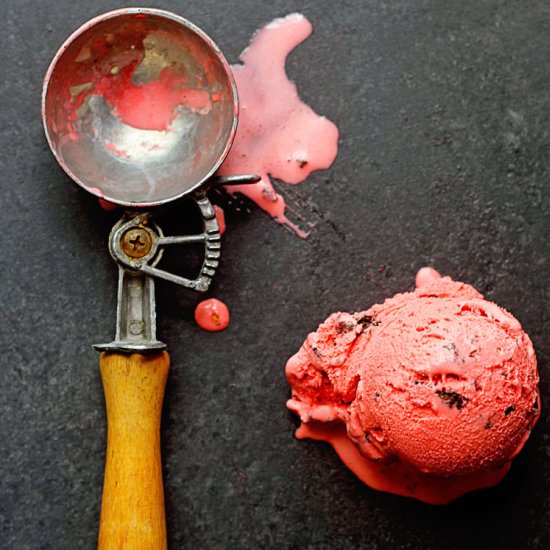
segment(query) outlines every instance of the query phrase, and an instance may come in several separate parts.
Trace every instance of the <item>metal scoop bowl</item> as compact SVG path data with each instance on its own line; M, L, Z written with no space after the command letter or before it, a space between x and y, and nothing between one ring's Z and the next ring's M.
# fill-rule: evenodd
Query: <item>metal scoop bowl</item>
M108 434L98 549L163 550L167 548L160 443L160 423L165 385L169 369L169 357L162 342L156 339L154 280L160 278L202 292L207 290L218 266L221 250L221 237L215 213L206 193L210 186L258 182L259 176L212 177L228 153L235 135L238 113L237 91L230 68L217 46L205 33L185 19L161 10L134 8L114 11L92 19L70 36L53 59L45 77L42 101L42 116L47 139L58 162L74 181L92 194L128 208L110 233L109 250L119 269L116 334L114 341L96 346L101 352L100 365L107 410ZM200 234L165 237L149 209L185 196L194 199L203 223ZM191 279L170 273L158 267L165 246L203 243L204 259L197 278Z
M171 13L153 9L131 8L113 11L90 20L70 36L56 54L45 76L42 101L42 116L48 142L58 162L71 178L86 190L113 203L137 207L158 205L178 198L197 188L215 173L230 149L237 127L238 107L236 86L229 65L215 43L200 29L185 19Z

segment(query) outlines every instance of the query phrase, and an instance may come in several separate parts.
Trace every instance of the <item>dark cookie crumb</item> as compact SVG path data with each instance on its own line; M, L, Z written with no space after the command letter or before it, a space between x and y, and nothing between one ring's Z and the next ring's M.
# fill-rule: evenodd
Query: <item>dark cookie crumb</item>
M459 358L458 357L458 352L457 348L455 344L451 342L451 343L443 345L443 348L448 350L449 351L453 354L455 359Z
M460 411L468 400L465 396L453 391L447 391L445 389L436 391L436 394L446 403L449 408L455 407Z
M415 372L414 375L415 378L414 383L415 385L422 384L426 384L431 381L430 380L429 376L427 374L420 372Z
M369 315L364 315L359 320L358 318L357 323L362 325L366 328L372 325L373 326L378 326L381 324L375 320L375 318Z
M349 332L354 329L356 325L352 323L342 321L337 324L336 328L337 334L341 334Z
M513 412L514 410L515 412L515 406L512 405L512 406L507 407L504 412L504 415L507 416Z
M312 347L312 350L317 357L322 358L323 356L323 355L317 347Z

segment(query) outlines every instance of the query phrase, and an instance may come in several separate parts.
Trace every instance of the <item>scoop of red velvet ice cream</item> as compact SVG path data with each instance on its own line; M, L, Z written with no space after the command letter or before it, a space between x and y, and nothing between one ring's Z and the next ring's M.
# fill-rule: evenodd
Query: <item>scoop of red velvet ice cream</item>
M470 286L441 276L432 269L419 271L416 291L397 295L361 313L334 313L308 338L299 352L288 361L286 371L293 392L287 406L299 415L303 423L297 436L328 440L334 446L348 466L364 481L375 488L418 498L427 502L444 503L470 490L495 484L507 473L511 460L523 447L539 414L538 378L535 353L531 342L519 323L510 313L484 298Z

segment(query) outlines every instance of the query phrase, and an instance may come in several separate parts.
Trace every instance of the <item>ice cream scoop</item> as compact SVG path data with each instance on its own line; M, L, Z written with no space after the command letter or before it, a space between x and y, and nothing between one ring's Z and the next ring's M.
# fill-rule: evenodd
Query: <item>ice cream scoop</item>
M468 491L497 484L508 471L512 460L522 448L538 418L540 407L536 356L531 341L517 320L508 312L483 298L472 286L440 276L434 269L425 268L418 273L416 291L397 295L360 313L335 313L309 335L299 352L288 360L285 371L293 392L287 406L299 415L302 422L296 436L325 440L332 444L345 463L366 483L373 488L411 497L433 504L445 504Z
M219 264L221 244L217 216L206 194L210 186L259 181L257 176L212 177L231 147L237 123L238 107L236 88L229 65L214 42L204 32L182 17L158 9L128 8L110 12L92 19L71 35L56 54L45 76L42 100L42 117L48 143L61 166L78 185L104 200L128 207L120 221L113 227L108 248L119 269L116 334L113 342L94 346L101 351L100 366L107 410L108 429L106 462L98 545L99 549L163 550L167 547L160 445L160 423L164 391L169 368L169 356L156 336L154 279L164 279L200 292L207 290ZM155 220L151 208L185 196L195 201L203 228L195 235L165 236ZM204 255L200 273L193 279L165 271L158 265L167 246L202 243Z

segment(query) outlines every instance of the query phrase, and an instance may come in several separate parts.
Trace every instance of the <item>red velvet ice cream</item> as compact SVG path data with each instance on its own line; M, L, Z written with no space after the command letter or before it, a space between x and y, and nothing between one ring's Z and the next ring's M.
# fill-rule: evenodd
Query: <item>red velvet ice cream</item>
M531 341L518 322L510 313L483 298L473 287L441 276L427 267L418 273L416 291L397 295L361 313L335 313L307 338L299 352L287 362L286 373L293 392L287 406L299 415L302 423L296 435L330 442L346 464L356 475L373 488L411 497L433 504L446 503L471 490L495 485L506 475L513 457L522 449L539 415L538 377L536 359Z

